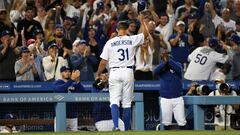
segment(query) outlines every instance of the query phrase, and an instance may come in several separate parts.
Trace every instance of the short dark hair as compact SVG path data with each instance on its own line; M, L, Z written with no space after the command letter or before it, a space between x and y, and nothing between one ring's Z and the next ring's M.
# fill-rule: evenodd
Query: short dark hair
M129 26L129 23L126 21L120 21L119 23L118 21L117 29L120 30L120 29L127 30Z
M26 11L30 10L35 11L35 8L31 6L27 6L25 9L25 11Z
M169 21L169 17L167 13L165 12L163 12L159 14L159 18L164 17L166 16L168 19Z

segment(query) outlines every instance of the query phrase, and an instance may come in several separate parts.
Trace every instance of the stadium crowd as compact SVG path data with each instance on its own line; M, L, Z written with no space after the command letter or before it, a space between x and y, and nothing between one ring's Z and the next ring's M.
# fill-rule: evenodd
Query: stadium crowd
M116 28L117 22L124 20L128 21L129 25L128 32L129 35L137 34L141 23L138 19L139 14L143 14L149 31L149 38L137 50L136 57L135 80L151 80L156 79L152 74L153 68L160 63L160 52L167 50L175 60L181 63L185 73L185 79L192 80L211 80L222 79L235 80L239 79L240 73L240 66L238 61L239 55L239 43L240 1L226 0L227 1L203 0L168 0L162 2L141 0L87 0L83 1L79 0L49 0L45 1L41 0L36 1L30 0L12 0L6 1L2 0L1 4L0 15L1 49L0 62L0 81L48 81L61 79L60 70L62 66L68 65L73 69L77 69L81 71L81 81L94 81L94 75L97 70L100 59L100 55L107 40L116 36ZM197 64L193 66L188 60L188 56L197 48L207 46L213 47L216 52L229 58L221 61L216 59L211 61L209 68L199 69ZM205 64L205 57L197 56L201 65ZM204 69L206 73L200 74Z
M136 80L155 80L159 78L153 75L154 68L161 62L161 53L166 52L171 55L171 59L181 63L184 75L184 79L193 81L208 80L218 82L225 82L225 80L240 80L240 0L161 0L161 3L157 0L34 0L2 0L0 4L0 36L1 40L0 51L0 81L51 81L62 79L61 71L61 67L68 66L73 70L80 70L80 81L94 81L96 72L100 61L100 55L107 40L117 36L116 28L119 21L127 21L129 26L128 29L128 35L136 35L140 28L139 14L143 15L149 34L148 39L137 49L135 58L136 62L134 76Z

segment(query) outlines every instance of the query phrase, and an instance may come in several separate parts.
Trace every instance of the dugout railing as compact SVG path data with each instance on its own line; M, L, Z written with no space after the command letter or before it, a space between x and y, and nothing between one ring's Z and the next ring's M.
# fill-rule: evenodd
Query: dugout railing
M204 114L204 106L211 105L219 105L240 104L240 96L184 96L184 104L187 105L193 105L193 112L194 126L194 130L203 130L205 129ZM160 127L162 131L163 129L163 124L160 124L161 125ZM161 99L159 96L159 103ZM161 117L161 112L160 114L160 119ZM159 122L161 123L161 121Z
M0 104L21 103L25 104L26 103L51 103L55 104L55 120L56 118L55 124L56 128L55 129L56 132L66 131L66 103L71 102L82 102L80 103L89 102L107 102L109 101L109 97L107 93L73 93L75 94L67 93L62 93L64 94L56 93L26 93L22 94L0 94ZM143 120L144 116L143 93L134 93L133 106L133 113L132 126L134 130L144 130L144 124ZM9 121L0 121L0 125L7 124L5 123L14 122L11 124L31 124L27 122L33 122L35 121L37 123L33 123L33 124L53 124L53 120L42 120L41 119L42 123L39 121L37 122L36 121L38 120L13 120Z

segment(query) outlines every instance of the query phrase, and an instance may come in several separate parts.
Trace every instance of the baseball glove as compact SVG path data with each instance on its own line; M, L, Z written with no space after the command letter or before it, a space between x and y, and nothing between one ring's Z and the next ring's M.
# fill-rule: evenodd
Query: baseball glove
M106 84L107 83L99 79L97 79L97 81L96 79L92 85L93 87L99 90L101 90L105 88Z

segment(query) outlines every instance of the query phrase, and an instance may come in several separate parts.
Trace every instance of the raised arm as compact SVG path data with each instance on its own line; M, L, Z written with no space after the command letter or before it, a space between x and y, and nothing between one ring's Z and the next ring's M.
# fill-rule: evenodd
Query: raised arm
M216 15L216 13L214 9L213 1L211 0L209 0L210 4L209 6L211 15L213 19Z
M144 35L145 40L147 38L149 34L147 26L144 20L144 17L141 13L139 16L139 20L141 24L141 26L139 32L142 32Z

